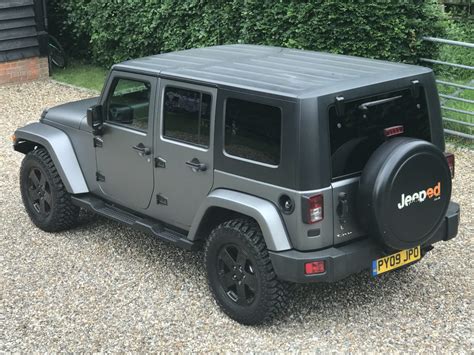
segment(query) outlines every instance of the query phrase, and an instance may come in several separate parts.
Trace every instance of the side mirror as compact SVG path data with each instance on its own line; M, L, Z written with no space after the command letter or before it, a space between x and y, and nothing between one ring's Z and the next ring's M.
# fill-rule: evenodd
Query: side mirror
M92 129L92 131L94 135L98 135L102 133L103 122L102 111L102 105L95 105L93 106L88 108L87 113L87 123Z

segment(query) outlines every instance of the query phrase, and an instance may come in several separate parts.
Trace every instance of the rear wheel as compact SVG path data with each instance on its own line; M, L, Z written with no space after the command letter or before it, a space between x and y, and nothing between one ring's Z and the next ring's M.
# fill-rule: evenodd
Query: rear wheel
M26 210L30 218L36 226L45 231L50 232L54 232L68 229L75 225L79 214L79 208L73 204L49 155L45 149L37 149L28 153L23 160L20 172L20 186L22 198Z
M205 249L205 257L209 286L217 302L223 311L231 318L243 324L250 325L260 324L272 318L285 307L287 299L288 285L277 279L273 269L263 237L257 224L253 220L245 219L235 219L223 223L214 229L207 241Z

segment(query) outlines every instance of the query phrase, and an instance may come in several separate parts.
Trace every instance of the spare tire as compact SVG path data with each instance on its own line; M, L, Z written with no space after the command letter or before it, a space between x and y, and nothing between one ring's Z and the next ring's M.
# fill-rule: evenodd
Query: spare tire
M358 210L362 224L370 235L378 240L387 247L394 250L400 250L425 244L441 224L446 213L450 201L452 184L449 167L442 151L431 143L425 141L409 138L393 138L380 146L369 159L361 175L358 196Z

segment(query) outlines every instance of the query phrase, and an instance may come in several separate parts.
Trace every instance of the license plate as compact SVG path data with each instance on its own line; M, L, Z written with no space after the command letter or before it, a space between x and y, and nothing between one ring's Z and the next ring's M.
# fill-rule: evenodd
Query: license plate
M372 262L372 275L376 276L389 271L396 269L400 267L411 263L421 258L421 251L420 246L404 250L403 250L394 254L377 259Z

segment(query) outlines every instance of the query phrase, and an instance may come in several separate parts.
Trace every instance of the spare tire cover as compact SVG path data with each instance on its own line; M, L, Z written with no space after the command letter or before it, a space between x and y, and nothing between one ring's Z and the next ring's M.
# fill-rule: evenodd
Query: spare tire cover
M442 222L447 210L451 195L451 177L449 167L442 151L431 143L425 141L409 138L394 138L381 145L369 159L361 175L358 200L358 208L360 220L370 235L376 238L389 248L399 250L422 245L429 240L432 235L439 227Z

